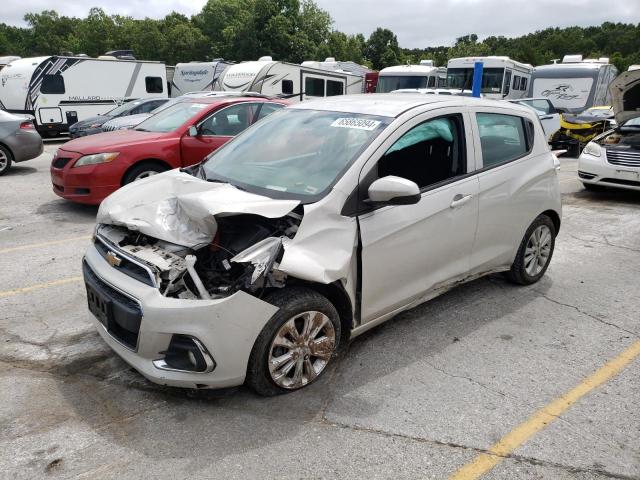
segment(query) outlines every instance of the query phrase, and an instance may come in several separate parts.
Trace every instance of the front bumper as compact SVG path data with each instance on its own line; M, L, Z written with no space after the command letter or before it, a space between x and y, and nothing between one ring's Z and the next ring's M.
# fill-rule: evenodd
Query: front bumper
M134 347L129 347L112 335L97 318L93 318L98 331L106 343L126 362L152 382L164 385L188 388L223 388L241 385L245 378L249 356L258 335L272 316L277 312L278 308L244 292L238 292L228 297L212 300L186 300L163 297L156 288L148 286L111 267L93 245L85 256L86 267L105 284L127 296L138 304L142 315ZM210 373L181 372L159 369L153 361L162 359L174 334L190 336L199 340L215 360L216 368Z
M124 173L118 166L117 161L106 164L90 165L77 168L72 167L74 163L82 154L60 150L52 163L50 170L53 192L60 197L79 203L94 205L100 204L104 198L120 188L120 179ZM65 158L64 166L55 160L59 158Z
M619 188L640 191L640 168L614 165L607 162L606 157L606 152L603 148L600 158L584 153L579 157L578 166L578 173L580 181L584 183L598 185L615 188Z

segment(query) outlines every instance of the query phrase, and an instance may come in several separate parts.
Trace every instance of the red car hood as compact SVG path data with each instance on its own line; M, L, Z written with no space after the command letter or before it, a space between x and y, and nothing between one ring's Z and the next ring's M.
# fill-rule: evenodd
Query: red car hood
M84 154L89 154L116 151L125 147L130 147L134 145L162 139L167 137L167 133L146 132L133 130L124 130L122 131L111 131L74 139L64 144L60 148L64 150Z

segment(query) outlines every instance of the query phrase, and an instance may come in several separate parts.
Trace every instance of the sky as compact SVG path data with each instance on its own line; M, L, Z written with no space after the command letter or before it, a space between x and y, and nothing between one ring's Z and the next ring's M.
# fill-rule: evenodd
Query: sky
M490 35L517 36L552 26L563 27L575 25L583 26L598 25L605 21L632 23L640 23L640 0L421 0L315 0L318 5L329 12L334 20L334 28L349 34L362 32L366 37L377 27L389 28L396 33L400 46L407 48L447 45L452 45L457 37L475 32L481 39ZM3 0L3 6L0 12L0 22L22 26L24 14L53 8L61 14L69 16L86 16L90 6L99 6L110 14L130 15L136 18L152 17L159 18L174 10L187 15L198 13L207 0L69 0L53 3L49 0Z

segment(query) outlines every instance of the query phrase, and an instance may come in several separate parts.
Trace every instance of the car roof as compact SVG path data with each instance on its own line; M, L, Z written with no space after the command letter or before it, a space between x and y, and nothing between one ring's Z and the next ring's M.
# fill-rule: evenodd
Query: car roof
M376 94L364 94L337 96L302 102L288 107L292 109L307 109L392 117L397 117L408 110L425 106L431 106L435 109L445 106L474 106L499 107L526 112L530 111L527 107L498 100L493 100L454 95L427 95L420 93L413 94L409 93L397 94L398 93Z

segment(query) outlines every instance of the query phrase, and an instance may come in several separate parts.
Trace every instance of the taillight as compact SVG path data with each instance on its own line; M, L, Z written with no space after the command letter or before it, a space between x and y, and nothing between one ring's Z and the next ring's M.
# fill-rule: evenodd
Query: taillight
M30 121L26 121L21 123L19 128L25 130L35 130L35 128L34 124Z

